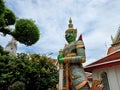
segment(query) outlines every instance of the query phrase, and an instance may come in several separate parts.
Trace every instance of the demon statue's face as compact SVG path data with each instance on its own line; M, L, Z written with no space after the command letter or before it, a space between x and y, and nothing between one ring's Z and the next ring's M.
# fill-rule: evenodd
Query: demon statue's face
M66 39L68 43L71 43L75 41L76 37L76 36L72 30L68 30L70 31L66 31L65 36Z

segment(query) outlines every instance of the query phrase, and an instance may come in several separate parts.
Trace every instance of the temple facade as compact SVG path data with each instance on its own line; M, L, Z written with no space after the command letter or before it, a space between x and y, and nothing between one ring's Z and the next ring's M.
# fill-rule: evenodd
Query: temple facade
M102 85L104 86L104 90L120 90L120 28L119 28L117 33L115 37L113 37L115 38L111 37L112 41L112 43L110 47L108 48L107 55L104 57L88 65L84 68L86 72L92 72L93 74L93 80L98 79L102 79Z

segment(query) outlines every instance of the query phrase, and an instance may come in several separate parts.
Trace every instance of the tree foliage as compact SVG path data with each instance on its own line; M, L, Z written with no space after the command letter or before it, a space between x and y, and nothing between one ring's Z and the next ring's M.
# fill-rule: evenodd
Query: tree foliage
M5 7L3 0L0 0L0 15L2 15L4 13Z
M6 8L3 16L4 16L5 23L3 24L7 26L9 25L13 25L15 23L16 19L16 18L13 12L7 8Z
M29 56L27 54L21 53L16 56L18 57L11 56L10 57L8 53L5 53L0 55L0 90L32 90L56 90L56 85L58 82L58 75L56 67L53 63L54 61L55 60L44 55L33 54ZM2 49L0 49L2 52L3 53Z
M36 42L37 40L38 42L39 36L39 30L37 26L36 26L32 20L25 19L21 19L17 21L15 27L14 36L16 39L17 40L22 43L27 44L25 45L30 45ZM26 37L27 35L27 39Z
M21 43L22 43L29 46L35 43L39 40L39 36L40 36L39 30L37 26L35 24L31 19L16 19L16 17L14 13L9 9L5 6L4 1L5 0L0 0L0 33L1 31L4 35L8 34L11 35L17 40ZM15 25L15 29L13 30L8 27L9 26L11 25Z

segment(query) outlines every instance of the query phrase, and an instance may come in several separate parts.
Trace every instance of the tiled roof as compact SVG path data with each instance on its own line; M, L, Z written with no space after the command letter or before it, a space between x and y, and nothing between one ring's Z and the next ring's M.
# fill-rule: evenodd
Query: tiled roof
M84 66L85 71L92 71L93 69L100 68L108 67L109 66L120 65L120 49L119 51L115 51L115 52L108 55L90 64L85 67Z

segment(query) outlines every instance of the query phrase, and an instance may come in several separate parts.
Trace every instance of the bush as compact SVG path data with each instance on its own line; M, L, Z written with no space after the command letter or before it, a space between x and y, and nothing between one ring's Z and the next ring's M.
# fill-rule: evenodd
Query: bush
M24 83L20 81L17 81L11 85L8 89L9 90L25 90L25 84Z
M10 10L6 8L5 12L4 13L4 18L6 26L10 25L14 25L16 20L16 18L13 12Z
M25 44L26 45L31 45L38 41L39 39L39 30L37 26L36 26L32 20L25 19L21 19L17 21L15 27L14 36L16 39L17 40L20 42Z

